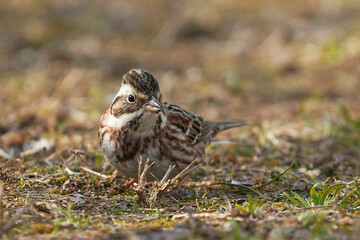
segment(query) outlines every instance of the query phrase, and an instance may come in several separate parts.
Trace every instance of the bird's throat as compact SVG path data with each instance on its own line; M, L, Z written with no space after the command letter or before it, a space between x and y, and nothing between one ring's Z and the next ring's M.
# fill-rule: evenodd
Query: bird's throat
M154 133L159 131L164 128L164 127L166 123L166 119L163 113L161 112L157 114L151 113L147 111L143 111L142 113L138 114L138 116L130 121L129 121L128 125L132 130L137 132L138 134L145 135L153 135Z

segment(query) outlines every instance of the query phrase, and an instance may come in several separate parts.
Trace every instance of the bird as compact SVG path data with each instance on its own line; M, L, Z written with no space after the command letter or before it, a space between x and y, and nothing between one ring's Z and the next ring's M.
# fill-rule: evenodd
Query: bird
M219 122L205 121L202 117L173 104L162 101L162 96L158 82L153 75L143 69L132 69L123 75L120 87L110 106L100 118L98 133L98 138L101 149L106 161L120 174L134 179L138 179L139 160L144 162L148 159L153 164L146 174L146 181L155 181L163 178L170 166L175 166L168 177L172 178L194 161L198 164L203 163L205 156L205 149L219 132L232 128L247 125L242 122Z

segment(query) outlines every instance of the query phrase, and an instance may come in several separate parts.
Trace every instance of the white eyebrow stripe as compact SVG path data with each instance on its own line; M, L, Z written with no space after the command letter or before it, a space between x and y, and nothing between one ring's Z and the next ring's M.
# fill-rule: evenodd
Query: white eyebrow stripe
M124 95L126 95L130 93L133 93L133 88L128 84L123 84L120 88L118 92L114 98L112 102L113 104L114 102L115 101L117 97Z

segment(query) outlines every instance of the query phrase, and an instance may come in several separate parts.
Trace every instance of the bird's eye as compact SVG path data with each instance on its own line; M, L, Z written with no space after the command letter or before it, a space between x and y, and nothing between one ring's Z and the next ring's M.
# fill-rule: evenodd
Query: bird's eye
M134 103L135 101L135 96L133 94L129 94L128 97L128 102L130 103Z

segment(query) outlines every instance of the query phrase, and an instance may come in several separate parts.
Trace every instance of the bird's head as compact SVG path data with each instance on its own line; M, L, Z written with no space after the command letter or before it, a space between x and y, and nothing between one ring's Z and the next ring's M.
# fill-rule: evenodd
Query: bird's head
M159 86L157 80L149 73L140 69L132 69L123 76L120 89L114 99L110 107L110 114L114 116L119 121L121 121L121 125L128 125L133 130L137 131L150 132L156 127L164 128L166 121L165 112L161 102L161 95Z

